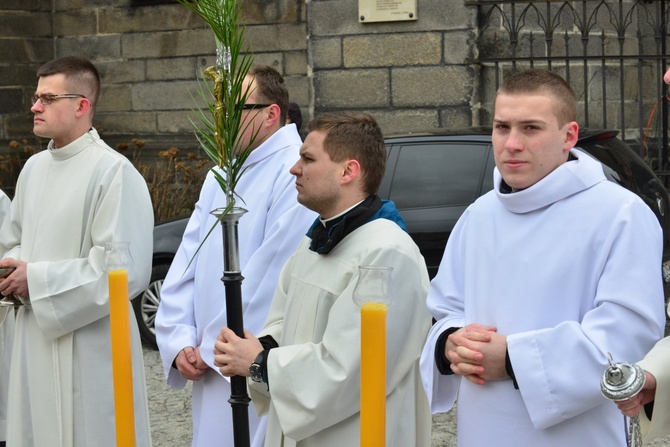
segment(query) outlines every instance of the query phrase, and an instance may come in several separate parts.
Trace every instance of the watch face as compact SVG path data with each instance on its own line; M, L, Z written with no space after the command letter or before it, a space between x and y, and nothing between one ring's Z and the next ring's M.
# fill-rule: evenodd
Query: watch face
M257 382L261 382L262 380L262 376L261 365L257 364L258 363L254 363L250 366L249 370L250 376L253 381Z

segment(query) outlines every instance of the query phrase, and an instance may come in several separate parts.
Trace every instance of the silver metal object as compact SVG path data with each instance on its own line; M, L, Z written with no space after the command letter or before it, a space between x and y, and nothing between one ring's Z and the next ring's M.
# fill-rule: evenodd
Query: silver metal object
M0 306L5 307L16 307L23 306L24 304L17 296L13 294L10 294L0 299Z
M630 399L639 393L645 382L645 375L643 369L636 364L624 363L613 363L612 356L608 352L608 360L610 365L603 374L600 386L603 396L613 401L621 401ZM629 419L627 438L628 447L642 447L642 439L639 422L639 414Z
M241 289L243 278L241 274L238 228L239 219L248 211L242 208L232 206L225 208L219 208L209 212L216 217L222 226L224 271L222 279L225 289L225 301L228 327L240 338L244 338L244 331L242 293ZM247 392L247 382L246 377L237 375L230 378L231 388L230 403L232 410L234 447L250 447L250 438L248 414L248 407L251 400Z
M239 254L239 247L238 226L239 220L247 211L245 208L235 207L227 211L225 208L217 208L209 213L221 221L223 236L223 240L224 272L234 272L239 273L241 269Z
M23 303L15 294L11 293L5 296L0 299L0 306L5 307L15 307L22 306ZM0 267L0 278L5 278L11 274L16 269L13 267Z

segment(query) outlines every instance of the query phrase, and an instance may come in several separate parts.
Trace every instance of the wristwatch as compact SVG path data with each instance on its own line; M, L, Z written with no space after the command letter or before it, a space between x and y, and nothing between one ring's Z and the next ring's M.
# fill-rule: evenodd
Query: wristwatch
M258 354L258 355L251 365L248 370L251 378L254 382L260 383L263 382L262 365L265 355L265 349Z

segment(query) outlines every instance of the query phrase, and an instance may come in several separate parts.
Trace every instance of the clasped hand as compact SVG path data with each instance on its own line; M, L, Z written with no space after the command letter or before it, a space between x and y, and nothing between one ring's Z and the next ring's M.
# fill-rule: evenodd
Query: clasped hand
M13 294L26 298L29 298L29 293L27 279L27 262L18 260L11 258L6 258L1 261L0 267L12 267L16 269L13 272L5 278L0 280L0 294L6 296Z
M246 330L244 330L244 338L239 337L230 329L226 327L221 329L214 346L214 362L223 376L230 377L237 375L246 377L249 376L249 368L263 348L259 340Z
M505 368L506 344L506 336L497 333L496 328L473 323L449 335L445 348L445 355L451 363L451 370L456 374L464 377L473 383L484 386L487 380L499 380L509 378Z
M181 376L185 379L195 381L201 380L205 373L209 370L209 366L205 363L200 354L200 348L188 346L182 349L177 356L175 360L175 365Z

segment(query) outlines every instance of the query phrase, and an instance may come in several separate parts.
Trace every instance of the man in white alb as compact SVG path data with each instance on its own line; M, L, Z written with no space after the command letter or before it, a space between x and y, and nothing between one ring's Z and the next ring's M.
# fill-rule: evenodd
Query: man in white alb
M228 328L222 329L215 347L215 361L223 374L246 376L254 406L259 414L269 413L265 447L317 446L323 447L360 446L362 428L360 415L361 327L360 308L353 297L359 275L358 266L390 267L394 302L386 311L386 447L428 447L431 442L431 417L419 373L419 354L430 325L430 316L423 305L428 285L427 268L419 249L408 234L403 220L393 202L380 199L377 192L385 171L387 154L382 133L373 117L364 113L342 112L321 115L312 120L298 160L292 168L299 202L319 215L295 252L283 268L264 327L257 338L250 333L242 340Z
M212 349L220 328L227 324L224 287L221 278L223 274L223 245L221 228L208 234L217 221L210 211L226 206L226 197L211 171L203 184L198 202L185 231L181 244L162 286L160 303L155 324L157 340L168 385L175 388L182 388L188 379L192 381L193 446L233 446L233 435L229 380L223 377L214 366ZM245 326L259 331L265 319L281 267L294 250L314 219L314 214L299 205L289 169L298 157L301 140L294 124L285 125L288 101L288 91L283 79L274 68L267 66L253 66L244 80L243 91L249 91L245 104L241 104L245 133L240 144L245 148L255 135L245 166L246 170L235 190L239 197L238 204L249 211L240 218L238 228L241 271L244 278L242 285L243 314ZM260 419L249 410L250 437L253 446L262 445L265 431Z
M111 357L108 280L102 266L105 242L128 241L135 266L129 272L129 297L135 297L148 286L151 268L153 219L152 205L145 180L127 159L104 143L91 125L100 90L100 78L94 65L86 59L69 56L47 62L36 72L39 79L33 100L34 134L51 139L46 150L37 153L28 160L20 173L8 216L0 230L0 252L5 254L0 266L16 267L15 271L0 283L0 293L19 295L26 303L17 312L9 386L7 445L25 447L116 446L114 401ZM135 319L131 318L131 328L136 440L138 446L151 446L141 341Z
M438 273L431 283L427 304L436 321L430 333L421 360L424 385L434 413L449 411L458 395L457 422L459 447L478 447L487 445L560 447L571 446L625 447L624 422L618 410L600 394L600 378L608 366L608 352L616 359L639 360L664 333L663 293L660 273L662 238L660 224L650 209L638 196L606 179L601 164L577 148L576 94L559 75L543 70L529 70L508 76L495 97L492 140L496 165L493 190L470 205L451 233Z

